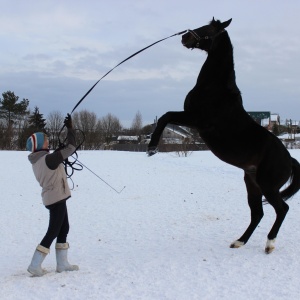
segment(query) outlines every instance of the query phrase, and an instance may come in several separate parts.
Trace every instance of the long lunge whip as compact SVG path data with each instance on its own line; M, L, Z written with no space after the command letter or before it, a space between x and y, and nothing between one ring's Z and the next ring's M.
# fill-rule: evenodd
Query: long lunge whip
M179 32L167 37L157 41L147 46L131 55L119 63L114 67L111 69L98 80L87 92L77 103L71 112L71 115L74 111L87 96L95 87L98 83L116 68L128 60L132 58L138 54L151 47L158 43L159 43L165 40L178 35L181 35L187 31L188 30L184 30L184 31Z
M115 69L122 64L145 50L165 40L178 35L181 35L187 31L188 30L184 30L184 31L179 32L162 39L159 40L147 46L136 52L120 62L116 66L111 69L100 78L86 93L77 103L72 110L71 115L74 111L88 95L95 87L99 82ZM72 174L68 176L70 179L75 169L73 166L74 164L79 163L78 165L81 165L79 169L78 168L75 170L82 170L81 166L85 167L87 169L102 181L116 192L119 194L123 191L126 186L125 186L120 190L119 191L113 187L104 180L90 169L78 160L76 151L81 146L77 147L75 152L76 156L75 162L71 163L66 159L65 164L65 169L68 166L72 168ZM59 137L64 127L63 125L58 135L59 147L63 146L64 143L61 142Z

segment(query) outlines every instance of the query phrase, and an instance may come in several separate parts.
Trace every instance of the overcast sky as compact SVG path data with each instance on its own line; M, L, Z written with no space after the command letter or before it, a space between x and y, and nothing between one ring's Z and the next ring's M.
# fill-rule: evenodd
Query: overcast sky
M21 99L26 98L30 100L30 108L38 107L45 117L51 112L58 110L65 114L71 111L80 98L89 90L92 85L108 71L128 56L153 42L189 28L194 29L207 24L214 17L223 21L233 18L232 22L227 29L234 47L234 54L237 84L242 93L244 105L247 111L268 111L279 114L282 119L300 120L300 17L300 1L255 0L247 1L222 0L218 1L186 0L88 0L84 1L74 0L25 0L0 0L0 31L1 43L0 92L12 91ZM124 126L129 126L139 110L145 125L169 110L182 110L184 100L187 93L194 85L200 69L206 58L206 54L199 50L188 50L181 45L181 36L176 36L156 45L121 65L100 82L75 111L86 109L94 112L100 117L110 113L118 117Z

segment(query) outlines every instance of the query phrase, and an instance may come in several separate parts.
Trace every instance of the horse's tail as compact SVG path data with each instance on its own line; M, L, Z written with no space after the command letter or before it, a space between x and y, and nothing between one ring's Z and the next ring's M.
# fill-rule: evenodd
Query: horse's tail
M287 188L280 192L280 194L283 200L285 201L287 200L295 194L297 193L300 188L300 165L298 161L296 159L292 158L292 170L290 180L290 184Z

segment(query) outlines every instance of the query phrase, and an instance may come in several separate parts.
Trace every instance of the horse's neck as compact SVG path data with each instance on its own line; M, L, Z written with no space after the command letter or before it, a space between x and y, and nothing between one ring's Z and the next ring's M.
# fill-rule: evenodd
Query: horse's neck
M235 81L235 76L233 56L233 49L228 35L226 31L226 36L224 35L220 41L215 41L213 49L208 52L208 55L206 60L202 67L197 80L197 84L212 83L212 82L217 83L226 83L226 85L228 81Z

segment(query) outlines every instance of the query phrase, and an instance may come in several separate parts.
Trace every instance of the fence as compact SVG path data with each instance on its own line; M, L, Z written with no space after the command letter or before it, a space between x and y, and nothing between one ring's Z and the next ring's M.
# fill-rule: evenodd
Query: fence
M159 152L186 152L197 151L208 150L208 148L205 143L200 143L202 144L165 144L159 145ZM114 144L116 145L111 145L109 149L113 150L122 151L142 152L146 152L147 150L148 145L146 144Z

